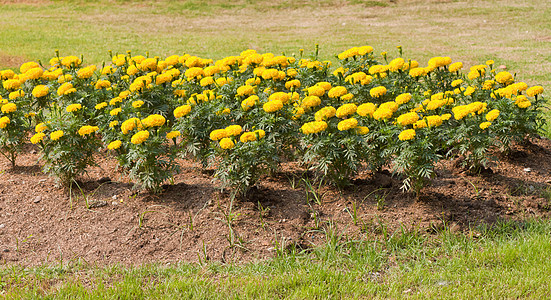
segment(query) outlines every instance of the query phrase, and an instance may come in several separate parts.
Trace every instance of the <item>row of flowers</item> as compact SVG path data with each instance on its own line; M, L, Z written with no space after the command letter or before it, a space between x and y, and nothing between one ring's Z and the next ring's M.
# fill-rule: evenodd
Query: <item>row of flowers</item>
M108 152L141 188L156 191L179 170L175 160L181 155L216 167L215 178L240 193L246 192L264 174L276 171L282 161L298 161L339 185L346 185L362 167L376 172L387 165L403 178L404 188L419 190L434 174L434 165L442 158L460 154L466 167L476 169L487 164L489 150L494 146L506 152L512 142L536 133L542 124L541 112L543 87L518 82L510 72L495 70L493 61L471 67L464 74L462 62L454 62L448 57L433 57L424 68L417 61L402 59L402 49L398 46L398 57L391 60L386 52L375 55L371 46L353 47L337 55L341 65L333 69L330 62L318 60L317 52L310 56L288 57L248 50L216 61L189 55L173 55L166 58L127 54L112 55L110 64L84 66L81 57L56 55L47 66L36 62L23 63L18 71L0 70L0 146L3 154L14 165L24 143L28 141L39 146L43 154L44 169L67 186L89 166L94 165L99 153Z

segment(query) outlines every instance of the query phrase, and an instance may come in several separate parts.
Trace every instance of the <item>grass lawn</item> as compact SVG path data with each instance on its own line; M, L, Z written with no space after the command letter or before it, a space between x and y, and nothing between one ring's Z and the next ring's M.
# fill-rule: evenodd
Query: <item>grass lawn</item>
M271 260L241 265L223 265L216 263L167 265L153 264L136 267L113 266L99 267L80 262L45 266L36 268L23 268L16 266L0 268L0 286L3 296L9 299L30 298L48 298L67 299L80 298L103 299L173 299L178 298L201 299L313 299L348 298L354 299L381 298L457 299L490 298L508 299L519 298L542 299L548 297L551 284L548 279L551 275L551 263L547 257L551 249L551 222L531 220L522 223L503 222L491 227L473 229L469 235L455 234L446 229L434 235L427 235L415 230L399 231L372 241L351 241L344 236L328 235L327 244L309 253L288 251Z

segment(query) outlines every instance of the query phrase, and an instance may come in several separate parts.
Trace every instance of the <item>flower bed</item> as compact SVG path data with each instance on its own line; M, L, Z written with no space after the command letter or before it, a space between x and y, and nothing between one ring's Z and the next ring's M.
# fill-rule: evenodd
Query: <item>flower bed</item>
M117 158L120 167L143 189L159 192L162 184L178 171L176 156L189 156L205 165L216 166L215 178L236 193L244 193L263 175L275 171L283 160L298 161L338 185L346 185L362 166L376 172L387 165L403 179L403 188L419 191L434 174L434 165L440 159L454 155L462 155L464 166L478 171L489 159L488 150L494 146L505 152L512 141L518 141L536 133L542 124L541 112L543 87L518 82L510 72L495 70L493 61L471 67L466 74L461 72L463 64L446 57L433 57L424 68L417 61L404 59L398 46L398 58L390 59L386 52L375 56L371 46L351 48L339 54L340 66L333 70L330 62L318 60L317 53L310 57L291 57L260 54L252 49L217 61L189 55L161 57L133 56L129 53L112 55L111 64L100 67L94 65L84 66L81 58L56 54L47 67L33 61L23 64L18 73L11 70L0 71L1 85L0 145L2 152L14 165L22 144L28 140L38 145L43 153L44 169L67 185L94 163L94 156L100 148Z

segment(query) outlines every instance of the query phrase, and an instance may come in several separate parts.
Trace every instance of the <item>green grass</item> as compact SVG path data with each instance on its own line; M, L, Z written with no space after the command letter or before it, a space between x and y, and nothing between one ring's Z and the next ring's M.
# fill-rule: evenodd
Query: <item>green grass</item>
M349 240L335 230L327 230L327 244L308 253L290 251L270 260L240 265L210 263L206 264L154 264L137 267L110 266L98 267L77 262L33 268L27 268L3 266L0 270L0 287L7 298L48 298L61 299L78 298L101 299L170 299L179 298L202 299L263 299L394 298L409 297L423 299L524 298L539 299L546 298L551 287L551 263L547 257L551 249L551 221L531 220L523 223L509 222L500 222L491 227L480 227L472 230L470 234L455 234L445 229L435 235L423 234L417 230L401 230L374 240L356 241Z

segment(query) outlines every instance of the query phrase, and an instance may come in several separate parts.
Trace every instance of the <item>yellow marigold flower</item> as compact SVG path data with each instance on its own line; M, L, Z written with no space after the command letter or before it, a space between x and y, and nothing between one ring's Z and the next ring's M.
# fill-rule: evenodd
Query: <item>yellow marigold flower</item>
M465 96L469 96L469 95L473 94L476 89L475 87L469 86L468 86L465 91L464 94Z
M59 96L66 95L72 92L76 91L76 89L74 89L73 84L69 82L66 82L64 83L58 87L57 92L57 93Z
M419 68L413 68L409 70L409 75L412 77L421 77L427 75L428 72L426 71L429 71L424 68L423 68L417 67Z
M301 107L306 108L304 109L315 107L321 104L321 99L317 96L316 96L311 95L304 98L301 103Z
M119 114L121 112L122 108L119 107L119 108L112 109L110 112L110 114L111 116L115 116Z
M156 71L157 69L157 59L153 58L146 58L140 63L139 64L139 69L143 71Z
M532 97L536 96L537 95L542 94L544 92L544 88L541 86L533 86L526 90L526 92L527 96Z
M463 80L461 79L455 79L457 80L453 80L451 83L451 86L454 87L456 87L462 84L463 82Z
M357 51L358 55L360 55L362 56L372 52L373 51L373 47L369 46L360 46L362 47L358 47Z
M99 89L112 87L111 86L111 82L107 80L98 80L95 85L95 89Z
M142 55L138 55L136 56L132 56L130 60L138 64L139 64L145 60L146 58Z
M200 80L200 85L204 87L205 86L207 86L215 83L215 81L213 77L212 76L208 76L203 78Z
M245 85L243 86L239 86L241 87L237 88L237 95L242 96L246 96L250 95L254 93L254 87L249 85Z
M116 121L112 121L109 123L109 127L112 128L113 128L119 124L119 121L115 120Z
M295 79L296 80L291 80L286 82L285 84L285 88L287 89L298 88L301 86L301 82L299 80Z
M173 139L180 136L181 135L180 131L172 131L168 133L167 132L166 137L168 139Z
M356 134L360 135L364 135L368 133L369 133L369 128L364 126L359 126L355 128L355 130Z
M358 124L358 121L354 118L350 118L339 122L337 127L339 131L345 131L351 129L356 128Z
M110 150L115 150L120 148L122 144L123 143L119 140L115 140L115 141L109 143L107 147Z
M24 73L31 69L35 68L39 68L40 66L39 64L33 61L28 62L24 63L20 66L20 72L23 73Z
M19 90L17 91L11 92L9 95L9 99L12 100L14 100L20 97L22 97L26 94L25 93L23 90Z
M471 80L485 75L485 69L488 67L485 65L475 65L470 68L470 71L468 75L469 79L471 79Z
M174 110L173 114L175 118L180 118L187 115L191 112L191 106L189 105L183 105L178 107Z
M3 82L3 88L7 90L13 90L17 89L21 86L21 82L17 79L9 79L4 81Z
M287 70L287 76L294 78L294 77L298 75L298 71L296 69L292 68L291 68Z
M228 134L225 129L215 129L217 130L213 130L210 134L210 139L215 141L228 137Z
M393 113L393 111L387 108L381 107L379 107L373 114L373 118L377 120L386 120L391 118Z
M357 114L364 117L370 115L368 116L373 117L374 111L375 113L376 108L375 104L371 103L365 103L358 106L357 110Z
M328 93L328 97L333 98L338 98L348 93L347 89L345 87L341 86L338 86L331 88Z
M412 99L412 95L409 93L404 93L399 95L398 95L395 100L395 102L399 105L407 103Z
M515 83L508 86L507 88L511 90L511 93L516 95L517 94L527 89L528 87L528 85L526 83L522 82L517 82L519 83ZM541 92L543 92L543 88L541 86Z
M241 102L241 106L244 111L247 111L256 104L259 99L259 97L255 95L252 95L245 99Z
M240 137L240 141L243 143L254 141L258 138L254 132L244 132Z
M531 106L531 102L529 101L523 101L521 102L520 102L516 105L520 108L526 108L530 106Z
M483 85L482 89L486 90L490 90L494 87L495 83L495 81L493 80L486 80L483 84Z
M142 105L143 107L144 101L140 100L135 100L137 101L133 101L132 104L133 108L140 108Z
M447 113L448 114L443 114L441 117L442 120L445 121L450 119L451 118L451 114Z
M330 106L326 106L315 113L315 120L318 121L323 121L328 119L331 118L336 115L336 110L334 107Z
M434 116L427 116L426 119L428 127L434 127L442 125L443 121L441 117L442 116L436 115L432 115Z
M405 63L404 59L402 58L394 58L389 64L389 71L394 72L401 70Z
M282 92L276 92L272 94L271 94L268 99L270 101L274 101L278 100L282 102L284 104L288 103L288 102L291 98L292 95L288 93Z
M40 123L35 126L35 132L38 133L43 131L47 129L47 127L44 123Z
M385 65L373 65L368 69L368 73L372 75L378 74L382 74L386 72L389 68L389 66Z
M95 65L92 65L85 67L78 70L77 73L78 78L85 79L89 78L93 76L95 69L96 71L96 67Z
M379 108L386 109L388 109L392 111L393 113L397 111L399 107L397 103L393 101L387 101L389 102L385 102L380 105Z
M339 98L343 101L349 101L353 99L354 97L355 96L351 93L348 93L344 95Z
M396 122L401 125L404 126L412 124L418 121L419 119L419 115L415 112L411 112L400 115L396 120Z
M63 76L63 74L59 76L57 80L60 84L68 82L72 80L73 78L74 77L70 74L64 74Z
M103 75L108 75L113 73L116 69L111 66L106 66L102 68L101 73Z
M54 141L60 139L64 134L65 133L61 130L56 130L58 131L55 131L51 133L50 134L50 139Z
M7 116L4 116L0 118L0 129L4 129L9 124L10 124L11 121L10 120Z
M487 103L483 103L479 101L477 101L467 105L467 106L471 113L477 113L479 114L486 110Z
M503 71L496 74L495 79L498 82L502 84L508 84L508 83L513 81L513 76L509 72Z
M166 118L161 115L157 114L153 114L141 120L141 123L146 127L158 127L164 125L166 122Z
M197 67L192 67L188 69L187 69L185 73L183 74L189 79L199 78L203 76L204 76L204 72L203 68Z
M131 76L132 76L138 73L139 72L138 68L134 65L130 65L127 69L126 73Z
M7 80L11 79L15 77L15 73L14 71L10 69L5 69L7 70L0 70L0 79L3 80Z
M88 135L93 133L98 130L99 130L99 127L97 126L92 126L87 125L83 126L79 129L78 134L82 136Z
M46 136L45 133L39 132L32 136L30 140L32 144L36 144L42 141L45 136Z
M489 66L490 66L494 64L495 63L494 60L488 60L484 63Z
M435 110L445 105L448 101L448 99L444 100L434 99L436 100L431 100L427 103L426 108L426 110Z
M45 96L49 93L49 87L45 85L38 85L34 87L32 93L36 98L39 98Z
M109 105L113 106L120 102L122 102L122 98L118 97L116 97L112 98L109 102Z
M484 130L490 126L491 124L491 122L484 122L480 124L479 127L483 130Z
M434 69L436 68L445 66L451 63L451 61L452 61L450 57L434 57L429 60L428 65L430 68Z
M452 111L456 120L460 120L471 113L471 112L467 105L460 105L462 106L457 106L453 108L452 107Z
M355 113L357 109L357 107L356 105L352 103L348 103L341 106L336 110L336 116L339 118L346 118L346 117Z
M275 101L270 101L265 103L263 106L263 110L269 113L275 112L278 111L283 108L283 104L281 100L273 100Z
M165 60L167 64L171 66L175 65L179 63L179 56L177 55L172 55L168 57Z
M321 132L326 130L327 126L328 126L326 122L322 121L312 121L314 122L309 122L304 124L301 128L301 131L305 134L312 134Z
M234 148L235 146L234 142L230 138L226 137L227 138L222 138L219 143L221 148L226 150Z
M17 109L17 105L14 103L7 103L3 105L2 104L0 111L1 109L2 113L11 113L16 111Z
M414 129L406 129L401 132L398 137L400 141L405 141L413 139L415 137L416 133Z
M80 65L82 63L81 59L76 56L66 56L68 57L63 57L61 60L61 64L66 67L68 68L72 67L76 67Z
M242 127L239 125L229 125L231 126L227 126L224 130L225 130L228 137L240 135L242 131Z
M126 56L123 54L119 54L112 57L112 63L116 65L117 66L121 66L125 64L126 62Z
M370 92L371 97L376 98L378 98L386 94L387 90L386 87L382 86L378 86L371 89Z
M155 82L157 85L161 85L162 84L170 81L174 78L172 74L168 72L159 75L155 78Z
M34 68L30 69L26 72L25 73L20 75L19 78L20 81L24 82L31 79L39 79L43 76L44 72L44 70L40 68Z
M319 86L325 89L325 91L329 91L332 87L331 83L327 82L320 82L316 83L316 86Z
M498 109L494 109L492 110L486 114L486 118L489 122L493 121L499 116L500 112Z
M149 138L149 131L145 130L141 131L140 131L133 135L131 139L131 143L136 145L141 144Z
M324 95L326 90L323 87L316 85L308 88L307 87L307 92L309 96L315 96L320 97Z
M450 64L448 68L449 70L449 72L456 72L462 69L463 67L463 63L461 62L455 62L457 63Z
M80 104L72 104L68 106L67 105L66 111L69 112L74 112L82 108L82 105Z

